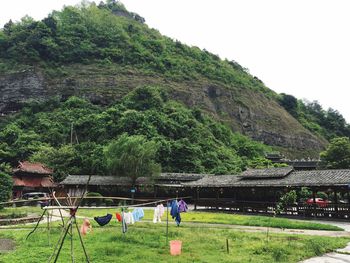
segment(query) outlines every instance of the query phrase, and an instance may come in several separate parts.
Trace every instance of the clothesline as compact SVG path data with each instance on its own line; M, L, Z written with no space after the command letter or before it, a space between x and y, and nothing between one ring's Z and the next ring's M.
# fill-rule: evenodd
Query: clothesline
M95 207L91 207L79 206L79 209L112 209L121 208L138 207L165 202L177 199L188 199L193 197L191 196L185 196L187 197L182 197L172 198L160 200L138 204L130 205L111 206ZM62 209L74 209L77 207L75 206L46 206L41 209L47 210ZM132 200L136 201L136 199L129 199Z
M95 196L97 197L90 196L86 196L84 197L70 197L70 199L103 199L122 200L145 201L154 200L152 199L139 199L122 197L118 197L102 196ZM39 201L44 201L55 200L55 199L50 197L51 198L44 198L30 199L26 199L16 200L5 202L0 202L0 205L12 204L17 203ZM68 198L66 197L57 197L56 199L59 200L65 200ZM191 198L191 196L187 197L184 198Z

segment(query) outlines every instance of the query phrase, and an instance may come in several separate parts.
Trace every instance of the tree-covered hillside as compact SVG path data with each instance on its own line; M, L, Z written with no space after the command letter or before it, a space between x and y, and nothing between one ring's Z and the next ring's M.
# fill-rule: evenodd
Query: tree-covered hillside
M306 128L318 135L330 140L337 137L350 137L350 125L346 121L342 114L335 110L331 108L324 110L320 104L316 101L310 102L299 100L292 95L284 94L280 94L279 100L281 105Z
M136 14L128 12L121 3L111 0L106 5L102 2L98 5L94 4L78 7L67 6L60 12L55 11L42 21L35 21L29 17L24 17L19 23L8 22L0 33L0 71L5 72L14 68L31 66L37 64L44 65L46 69L55 68L68 63L83 63L87 64L91 62L105 64L115 63L125 66L131 66L145 72L156 72L163 75L170 79L181 80L193 80L201 76L226 83L232 83L273 95L272 91L266 88L261 81L247 73L239 64L233 61L223 61L217 56L208 52L195 47L189 47L179 42L163 36L157 31L149 28L143 23L143 19Z
M317 157L327 144L324 136L308 126L310 119L292 116L279 103L279 96L264 85L262 81L252 75L235 61L222 60L216 55L196 47L190 47L168 37L161 35L157 30L149 28L142 17L137 14L127 11L119 1L108 0L99 4L83 2L79 7L66 6L60 11L54 11L41 21L36 21L29 17L25 17L19 22L9 21L0 32L0 115L16 112L31 99L47 100L53 96L65 99L72 96L83 97L96 104L105 106L114 104L135 88L148 85L166 87L170 98L184 104L189 108L197 108L215 119L226 123L232 131L246 135L255 140L279 149L289 157Z
M56 98L44 103L33 102L15 115L8 117L0 123L0 162L6 162L14 165L21 160L40 161L54 168L56 179L61 179L68 173L74 174L95 173L102 174L106 173L106 159L104 155L104 149L114 140L123 134L144 136L147 140L157 142L157 162L161 164L163 171L174 172L204 172L221 174L236 173L249 166L254 167L267 164L267 160L263 158L265 151L271 151L270 147L265 146L237 133L233 133L229 128L222 124L214 121L196 109L189 109L179 103L168 99L166 92L162 88L150 87L143 87L135 90L129 94L120 102L106 108L94 105L83 99L76 97L72 97L65 101L61 101Z

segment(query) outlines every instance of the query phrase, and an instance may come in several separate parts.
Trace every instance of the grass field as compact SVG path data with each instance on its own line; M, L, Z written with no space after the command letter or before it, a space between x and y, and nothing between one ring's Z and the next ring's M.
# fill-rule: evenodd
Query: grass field
M299 220L292 219L278 218L263 216L256 216L242 215L223 213L204 212L189 211L189 212L180 214L184 222L210 223L219 224L227 224L236 225L253 226L272 227L290 229L300 229L323 230L341 231L342 229L336 226L325 224L310 222ZM78 211L78 216L82 216L91 217L104 215L107 213L115 214L116 210L110 209L100 209L88 210L82 209ZM145 210L145 220L152 220L153 216L153 210ZM163 215L163 220L165 217Z
M184 225L177 227L172 223L169 228L169 240L182 240L183 244L182 256L170 256L169 247L166 241L166 230L165 225L149 223L139 223L129 226L127 234L122 234L120 224L113 220L110 224L104 227L98 227L94 224L93 231L83 238L91 261L96 263L117 262L247 262L297 262L302 259L325 253L339 247L344 247L350 240L346 238L316 237L278 234L256 233L246 233L230 229L211 229ZM0 238L10 238L16 241L16 251L0 254L0 262L24 262L29 263L46 262L53 250L54 245L59 237L60 229L56 227L50 230L51 246L48 245L48 231L43 228L38 229L26 242L25 237L30 230L0 230ZM70 255L70 237L68 235L58 262L71 262ZM78 235L74 234L74 254L76 262L84 262L83 253L78 241ZM226 238L229 242L229 254L226 250Z
M16 208L11 208L1 209L0 212L0 219L7 219L16 218L25 217L28 215L35 214L39 214L41 213L41 209L37 207L20 207Z
M322 230L342 231L343 229L333 225L310 222L300 220L281 218L262 216L240 215L236 214L222 213L204 212L189 211L189 212L180 214L184 222L207 223L252 226L271 227L289 229L299 229ZM117 209L94 209L90 210L84 209L79 209L77 215L78 216L92 218L96 216L101 216L109 213L115 216ZM37 207L19 207L17 208L7 208L0 211L0 217L2 215L26 213L35 213L41 216L42 210ZM153 209L144 209L145 215L144 220L153 220ZM167 217L164 215L163 220Z
M258 216L246 216L221 213L197 212L182 213L183 222L178 228L170 217L169 224L169 240L181 240L183 244L182 256L171 256L169 252L169 246L166 240L166 229L165 224L156 224L144 222L129 226L127 234L122 234L120 224L114 217L107 226L101 227L92 219L93 231L83 238L91 261L95 263L120 262L235 262L297 262L303 259L325 253L340 247L344 247L350 239L346 238L278 234L272 234L267 231L263 233L249 233L227 228L226 229L192 225L185 222L200 222L284 227L317 229L328 228L321 224L284 219ZM24 262L29 263L46 262L51 254L61 232L60 220L51 224L50 237L50 246L48 242L49 238L45 223L41 225L33 235L32 234L26 242L25 237L34 225L28 225L19 229L0 229L0 238L9 238L15 240L16 250L5 253L0 253L0 263L15 262ZM92 217L98 215L104 215L108 212L114 215L116 210L99 209L95 210L82 210L78 210L78 216ZM85 262L76 231L73 238L75 262ZM71 262L70 238L68 235L58 262ZM22 207L2 210L0 214L18 212L36 213L40 214L40 208ZM152 220L153 210L145 210L145 220ZM226 249L226 238L229 243L229 254ZM78 219L78 223L81 223L82 219ZM163 221L167 218L163 215Z

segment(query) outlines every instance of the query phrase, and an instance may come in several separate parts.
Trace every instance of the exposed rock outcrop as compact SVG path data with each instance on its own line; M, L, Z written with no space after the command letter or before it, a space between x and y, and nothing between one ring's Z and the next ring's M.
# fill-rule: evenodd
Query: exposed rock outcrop
M5 114L19 108L22 103L32 100L44 100L52 96L59 96L63 98L75 95L87 98L96 103L105 105L119 99L136 87L144 85L155 85L167 88L171 97L185 104L189 107L198 107L214 117L227 123L234 130L249 136L254 139L270 145L293 149L299 152L306 150L317 153L324 148L326 141L317 137L307 130L272 99L268 98L260 92L245 88L225 86L205 79L195 81L173 82L158 76L146 76L142 74L120 71L105 73L99 72L91 68L78 67L74 66L75 75L53 77L49 78L39 70L26 71L0 76L0 113Z

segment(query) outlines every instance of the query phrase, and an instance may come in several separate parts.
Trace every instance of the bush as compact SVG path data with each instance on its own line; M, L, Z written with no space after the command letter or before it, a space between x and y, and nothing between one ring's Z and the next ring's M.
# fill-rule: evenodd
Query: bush
M88 205L92 205L94 202L96 205L97 206L101 205L101 204L103 200L100 198L95 198L97 199L91 198L87 199L85 201ZM103 196L99 193L95 192L90 192L85 196L90 197L101 197Z
M4 172L3 173L0 169L0 202L5 202L9 200L11 196L12 192L13 182L11 176ZM0 205L0 209L4 208L2 207L4 206Z
M295 190L293 190L291 191L286 193L282 196L277 204L276 211L277 213L281 213L285 208L286 206L291 205L295 203L297 199L297 195Z
M114 202L112 201L114 200L110 199L106 198L107 199L104 199L106 206L112 206Z

